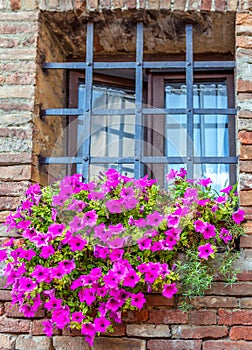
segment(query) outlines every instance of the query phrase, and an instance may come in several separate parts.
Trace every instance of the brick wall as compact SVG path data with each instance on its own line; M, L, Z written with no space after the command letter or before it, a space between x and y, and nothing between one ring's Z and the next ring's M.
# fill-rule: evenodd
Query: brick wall
M63 107L65 98L63 73L43 72L39 66L45 55L48 60L54 60L56 54L57 60L65 59L64 50L59 39L54 37L48 29L44 14L51 12L55 16L59 11L82 18L107 8L123 9L128 13L134 13L134 9L149 9L155 11L162 9L169 11L189 11L192 16L211 11L221 13L236 11L236 78L238 117L237 123L240 158L240 173L239 184L241 205L246 212L246 221L247 233L241 240L242 256L238 263L241 269L238 282L228 287L221 281L216 282L205 295L194 300L194 309L185 313L178 309L175 300L168 300L158 295L148 296L148 303L141 312L129 312L125 315L123 324L116 327L114 334L96 340L95 349L134 350L224 350L248 350L252 348L252 153L252 14L248 11L252 10L251 0L203 0L199 1L191 0L88 0L86 9L84 0L0 0L0 223L10 210L14 210L18 204L20 195L32 180L43 182L48 180L48 168L43 173L39 172L37 155L42 154L48 148L60 155L64 137L57 138L55 130L59 135L65 126L56 117L46 121L39 118L40 107ZM5 350L68 350L89 349L77 332L62 331L62 334L55 334L51 340L44 336L42 330L42 321L45 316L43 310L39 311L34 319L24 319L16 307L10 307L10 291L4 288L4 279L0 277L0 349ZM0 226L0 240L5 239L6 235L4 228ZM62 171L62 169L52 169L52 172ZM56 139L59 143L54 147Z

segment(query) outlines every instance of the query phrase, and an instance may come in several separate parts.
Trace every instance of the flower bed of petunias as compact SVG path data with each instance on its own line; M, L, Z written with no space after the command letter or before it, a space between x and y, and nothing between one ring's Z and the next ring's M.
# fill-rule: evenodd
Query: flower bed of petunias
M87 342L92 345L96 335L106 332L112 332L114 323L120 323L124 311L142 309L146 301L145 293L158 292L168 299L179 293L185 297L184 302L197 295L201 295L211 284L217 273L232 281L236 275L231 262L238 256L235 252L239 236L243 233L241 223L244 219L244 212L238 208L236 190L229 185L218 194L211 189L211 179L187 180L184 168L178 172L173 170L167 175L168 191L159 188L155 181L145 177L137 180L120 175L116 170L110 169L87 184L82 183L79 175L73 175L49 186L42 188L37 184L32 185L26 192L26 196L14 214L10 215L6 220L7 230L21 236L4 242L0 251L0 259L6 263L4 270L8 286L12 287L12 304L17 303L25 317L34 317L39 307L44 307L47 318L44 322L44 331L47 336L52 336L54 330L67 327L80 329ZM217 253L222 246L224 253Z

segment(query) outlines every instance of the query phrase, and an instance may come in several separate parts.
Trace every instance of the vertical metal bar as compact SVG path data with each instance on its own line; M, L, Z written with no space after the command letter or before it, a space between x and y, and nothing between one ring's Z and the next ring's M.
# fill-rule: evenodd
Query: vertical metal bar
M83 125L84 129L84 137L82 146L83 166L82 172L84 180L86 183L89 179L90 152L91 136L91 126L92 104L92 94L93 72L93 33L94 27L93 23L87 23L86 44L86 67L85 82L86 92L85 96L84 117Z
M134 174L135 178L139 178L141 175L141 163L142 149L141 145L142 131L142 108L143 80L143 23L137 23L136 57L136 79L135 83L136 97L135 105L136 104L135 130L135 146L134 155L135 159L134 170Z
M188 178L193 178L193 164L194 148L193 117L193 29L191 24L187 24L186 27L186 76L187 98L187 172Z

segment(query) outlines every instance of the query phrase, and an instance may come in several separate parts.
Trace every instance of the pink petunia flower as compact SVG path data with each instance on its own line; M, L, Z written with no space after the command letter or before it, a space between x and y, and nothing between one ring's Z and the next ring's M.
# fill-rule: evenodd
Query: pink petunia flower
M204 187L205 187L209 186L212 182L213 181L209 178L207 178L199 180L199 184Z
M203 259L208 259L208 257L212 254L214 254L214 249L213 249L211 244L209 243L205 243L207 244L198 247L198 256Z
M223 228L221 228L219 237L227 244L229 240L230 242L232 239L232 235L227 229Z
M156 211L151 214L148 214L146 218L147 224L151 226L157 226L162 222L163 218L163 216L159 213Z
M204 238L207 239L212 238L216 236L215 226L211 224L210 225L207 221L207 223L205 223L205 229L203 233L202 233Z
M104 317L98 317L100 318L96 318L94 319L95 331L98 332L105 332L110 325L112 323Z
M239 209L237 211L232 214L232 218L236 224L240 224L243 220L244 222L244 218L245 212L243 210Z
M178 292L178 290L175 283L171 283L173 284L165 284L162 292L162 295L167 298L172 298L172 296Z
M137 307L138 309L142 309L143 305L145 304L146 300L143 293L140 292L136 294L132 293L131 296L131 305Z

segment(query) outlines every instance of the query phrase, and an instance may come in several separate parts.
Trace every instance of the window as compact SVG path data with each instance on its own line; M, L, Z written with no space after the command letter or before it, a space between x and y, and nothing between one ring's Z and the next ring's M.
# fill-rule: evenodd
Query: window
M193 61L192 25L186 25L186 61L144 61L143 52L143 23L137 23L136 56L135 61L115 62L117 61L102 62L93 60L93 24L89 23L87 27L86 62L50 63L44 64L44 68L75 70L70 73L70 97L69 108L44 110L44 115L68 115L70 126L68 156L60 159L50 157L41 159L41 163L72 163L71 171L81 172L86 180L99 170L111 166L116 166L120 171L136 177L142 176L146 173L159 179L161 185L169 168L186 167L189 177L210 176L215 179L217 188L235 182L236 166L237 160L235 146L235 115L233 89L233 75L232 70L235 66L233 61Z

